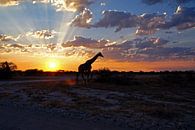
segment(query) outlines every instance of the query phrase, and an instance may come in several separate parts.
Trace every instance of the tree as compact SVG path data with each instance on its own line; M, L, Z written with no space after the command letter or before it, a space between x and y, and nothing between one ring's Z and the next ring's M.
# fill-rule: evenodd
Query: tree
M6 62L0 62L0 76L1 80L2 78L6 79L11 78L12 74L13 71L17 69L17 67L13 62L9 62L5 61Z

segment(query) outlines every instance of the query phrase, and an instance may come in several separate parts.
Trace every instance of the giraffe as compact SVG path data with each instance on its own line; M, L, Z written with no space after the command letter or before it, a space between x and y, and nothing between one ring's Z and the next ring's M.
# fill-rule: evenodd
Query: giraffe
M89 76L91 73L92 66L91 65L95 62L98 57L104 57L101 52L100 52L95 55L95 56L88 60L83 64L79 65L78 70L77 77L77 81L78 83L79 75L80 73L81 75L83 80L85 84L86 84L89 79ZM87 77L87 79L85 79L85 74Z

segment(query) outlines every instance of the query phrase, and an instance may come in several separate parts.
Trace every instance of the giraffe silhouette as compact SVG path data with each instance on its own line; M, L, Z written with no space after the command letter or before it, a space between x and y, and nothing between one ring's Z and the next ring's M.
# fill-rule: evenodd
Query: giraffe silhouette
M79 75L81 74L83 80L86 85L87 81L89 81L89 77L91 73L92 66L91 65L95 62L98 57L104 57L101 52L100 52L95 55L95 56L88 60L83 64L79 65L78 69L77 78L77 83L79 80Z

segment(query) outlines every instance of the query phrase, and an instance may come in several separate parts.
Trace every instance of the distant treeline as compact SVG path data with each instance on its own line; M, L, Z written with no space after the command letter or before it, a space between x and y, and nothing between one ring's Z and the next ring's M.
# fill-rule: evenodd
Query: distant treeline
M151 74L151 75L156 74L185 74L183 73L187 74L187 73L191 74L195 74L195 71L191 70L187 71L163 71L157 72L153 71L147 72L142 71L138 72L128 71L130 72L122 71L112 71L108 69L100 69L98 70L93 70L92 73L97 74L142 74L140 75L145 74L143 75L148 74L146 75ZM69 71L61 70L54 72L46 71L35 69L30 69L28 70L23 71L19 70L15 70L14 73L17 74L25 76L58 76L68 74L74 74L78 72L74 71Z

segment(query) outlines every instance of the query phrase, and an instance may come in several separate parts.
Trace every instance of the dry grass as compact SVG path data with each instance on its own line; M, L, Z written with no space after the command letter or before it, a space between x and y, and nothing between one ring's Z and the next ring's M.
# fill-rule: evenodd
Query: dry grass
M10 97L12 94L13 93L7 92L1 92L0 95L0 99L2 99Z
M62 108L66 105L65 104L63 101L55 100L50 101L52 100L48 101L45 101L41 102L41 104L43 107L50 108Z
M128 81L131 83L122 85L118 84L113 84L109 82L102 83L100 82L91 82L86 86L80 85L76 85L74 80L67 81L61 82L43 82L32 84L26 83L18 85L7 86L7 89L16 88L20 89L16 92L19 94L22 93L28 96L28 102L38 104L44 107L48 108L73 109L91 113L93 115L103 115L101 116L109 115L113 116L118 115L125 117L130 118L136 113L141 113L152 118L162 119L169 120L175 120L177 119L185 121L184 116L188 116L190 112L190 115L195 115L193 108L195 103L195 89L189 82L187 87L180 85L176 82L170 83L168 87L163 78L158 76L149 77L145 76L140 77L136 76ZM0 93L0 99L5 99L11 96L11 93ZM63 95L56 98L55 95L48 95L55 92L59 93ZM63 98L67 98L69 97L73 99L72 101L67 103ZM127 96L120 95L109 94L109 92L121 93ZM170 80L175 80L172 76ZM104 93L104 98L100 97ZM108 101L112 101L113 99L113 103ZM122 81L121 79L119 83ZM82 94L79 92L83 92ZM49 98L45 98L49 96Z

